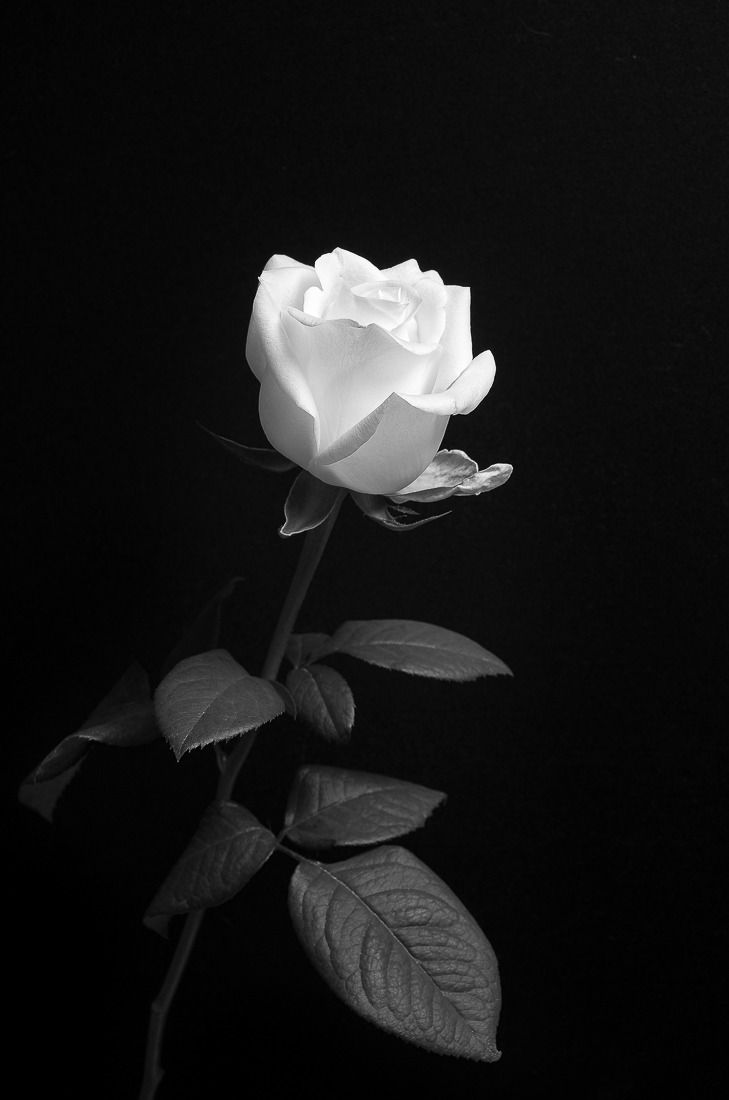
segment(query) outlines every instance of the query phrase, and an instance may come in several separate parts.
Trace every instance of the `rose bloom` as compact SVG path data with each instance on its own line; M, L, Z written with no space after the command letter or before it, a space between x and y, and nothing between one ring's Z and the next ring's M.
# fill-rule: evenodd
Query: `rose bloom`
M446 285L436 271L423 272L413 258L383 271L353 253L339 248L320 257L313 267L279 254L271 257L260 277L247 338L246 357L261 385L259 407L261 424L271 446L323 482L365 494L396 494L404 500L410 485L422 476L436 456L451 415L473 412L491 388L496 367L489 350L472 358L469 287ZM466 457L463 452L440 452Z

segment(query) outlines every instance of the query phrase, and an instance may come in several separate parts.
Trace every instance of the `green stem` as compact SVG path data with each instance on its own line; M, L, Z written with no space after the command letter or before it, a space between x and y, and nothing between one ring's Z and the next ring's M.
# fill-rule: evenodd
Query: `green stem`
M280 613L261 672L263 678L274 680L278 674L298 614L323 553L346 492L342 489L330 514L320 526L307 532L294 576ZM169 1011L205 913L204 908L187 914L172 960L159 992L151 1006L143 1080L138 1100L153 1100L163 1076L163 1070L160 1063L160 1050ZM230 755L220 776L215 797L216 802L231 798L237 777L255 741L257 731L251 731Z

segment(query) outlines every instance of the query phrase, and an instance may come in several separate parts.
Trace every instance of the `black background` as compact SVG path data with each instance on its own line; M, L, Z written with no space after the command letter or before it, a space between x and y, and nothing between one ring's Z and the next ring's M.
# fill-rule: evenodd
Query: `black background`
M303 628L329 631L345 618L397 617L430 620L474 637L510 664L515 678L445 686L339 660L359 703L352 747L335 751L284 720L261 736L240 783L239 798L275 828L293 771L301 760L339 761L442 788L450 796L425 829L403 841L452 885L487 933L500 959L504 997L497 1066L438 1058L374 1030L338 1004L303 957L286 916L287 860L277 857L235 901L209 914L171 1018L160 1100L292 1088L386 1088L390 1074L408 1074L408 1087L498 1097L646 1097L673 1083L686 1098L711 1094L718 1083L721 967L719 690L725 613L718 596L718 535L727 518L726 470L717 457L726 364L719 351L726 142L727 7L718 3L507 2L449 7L429 1L402 5L100 4L95 11L25 4L5 48L11 88L5 214L11 237L7 398L13 451L9 640L12 644L5 875L11 884L7 1006L18 1024L14 1053L38 1096L55 1087L78 1097L135 1097L149 1003L163 976L170 947L140 925L145 906L198 820L215 780L208 752L175 763L166 746L92 752L49 825L14 802L17 783L59 738L75 729L135 655L152 670L210 593L233 574L243 577L226 622L226 644L249 669L257 668L300 547L277 536L288 479L247 471L200 431L197 422L246 443L261 444L256 383L242 356L256 276L273 251L310 263L339 244L385 267L410 257L472 290L473 350L494 350L496 385L477 412L451 422L445 444L516 468L509 485L479 499L455 501L450 516L411 534L389 534L346 503L300 621Z

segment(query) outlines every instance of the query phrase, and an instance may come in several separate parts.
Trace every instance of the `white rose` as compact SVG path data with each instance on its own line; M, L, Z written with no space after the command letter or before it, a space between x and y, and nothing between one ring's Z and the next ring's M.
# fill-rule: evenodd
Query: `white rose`
M272 446L322 482L367 494L391 494L408 486L425 471L437 453L451 415L471 413L489 391L496 367L490 351L472 358L469 287L447 286L435 271L422 272L414 259L380 271L365 259L339 248L320 257L312 268L280 254L272 257L261 274L248 333L246 357L261 384L259 406L261 425Z

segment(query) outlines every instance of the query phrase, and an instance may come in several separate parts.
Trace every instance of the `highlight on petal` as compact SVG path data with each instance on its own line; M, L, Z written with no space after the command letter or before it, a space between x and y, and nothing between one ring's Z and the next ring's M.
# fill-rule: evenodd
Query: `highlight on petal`
M302 306L307 288L318 284L318 278L314 267L301 264L287 256L274 255L268 261L259 279L259 285L254 301L246 342L246 358L255 376L260 380L269 366L271 353L275 355L277 346L275 336L282 309L290 305Z
M447 389L469 364L473 358L470 318L471 293L468 287L451 285L445 287L447 298L445 328L440 340L443 351L441 366L435 389L439 391Z
M498 463L479 471L477 463L461 450L441 450L424 472L409 485L395 494L390 494L390 498L397 503L408 501L427 503L438 501L454 495L479 495L503 485L511 475L513 468L510 464Z
M400 393L401 397L416 408L443 416L460 414L464 415L473 411L488 393L493 383L495 372L495 363L491 351L486 351L477 356L445 390L427 395L415 395Z
M426 349L424 354L414 352L377 324L362 326L351 320L342 319L321 321L291 308L281 315L281 326L286 336L290 351L309 390L312 402L319 413L319 448L324 451L384 402L393 392L402 391L419 394L430 393L435 383L440 355L438 347Z
M413 287L421 297L421 303L414 318L417 334L416 339L423 344L438 344L443 336L447 321L447 292L443 284L426 277L420 277ZM397 335L405 335L398 331Z
M318 286L318 279L314 267L303 265L296 265L264 269L258 281L265 286L279 311L291 306L300 307L303 303L305 294L309 287Z

